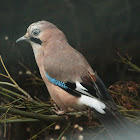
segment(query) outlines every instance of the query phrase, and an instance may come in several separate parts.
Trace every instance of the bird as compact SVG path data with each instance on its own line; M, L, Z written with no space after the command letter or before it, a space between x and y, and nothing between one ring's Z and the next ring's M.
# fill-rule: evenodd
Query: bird
M96 115L99 120L104 126L107 130L110 135L118 140L118 136L120 137L124 135L129 135L129 137L138 130L138 127L132 123L122 115L119 113L118 108L116 104L109 93L107 88L103 82L97 74L92 68L88 62L83 55L71 46L68 42L66 37L64 33L53 24L45 20L41 20L31 24L27 29L27 31L25 35L16 40L16 43L22 41L26 41L30 43L32 47L37 65L38 65L41 76L47 88L50 95L54 101L59 107L65 111L81 111L88 107L90 107Z

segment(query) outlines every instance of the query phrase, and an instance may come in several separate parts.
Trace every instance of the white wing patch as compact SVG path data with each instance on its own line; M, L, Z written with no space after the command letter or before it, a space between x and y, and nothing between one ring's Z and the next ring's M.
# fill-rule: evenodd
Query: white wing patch
M79 99L79 104L84 104L90 107L95 109L97 111L102 114L105 114L105 111L104 110L106 106L105 104L95 98L90 97L85 95L81 95L81 97Z
M89 93L88 94L88 90L84 87L77 81L76 82L76 89L74 89L84 94L86 95L82 95L81 93L81 96L79 100L79 104L84 104L90 107L95 109L97 111L102 114L105 114L105 111L104 110L106 106L104 103L95 98ZM86 96L87 95L89 96Z
M84 87L77 81L76 82L76 89L74 89L89 96L93 97L89 92L88 94L88 90Z
M79 90L84 90L89 91L84 87L77 81L76 82L76 89Z

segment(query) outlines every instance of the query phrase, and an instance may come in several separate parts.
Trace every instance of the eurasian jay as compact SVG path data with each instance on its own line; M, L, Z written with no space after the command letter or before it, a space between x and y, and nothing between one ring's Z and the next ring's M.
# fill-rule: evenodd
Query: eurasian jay
M30 25L27 30L27 33L16 41L17 42L24 40L30 43L33 49L34 55L42 77L52 98L59 107L65 111L74 110L79 111L84 109L87 107L91 107L97 116L97 117L109 132L112 136L121 131L125 130L129 132L136 127L124 117L119 113L116 105L103 82L93 70L83 55L76 50L70 46L63 32L57 28L54 24L46 21L39 21Z

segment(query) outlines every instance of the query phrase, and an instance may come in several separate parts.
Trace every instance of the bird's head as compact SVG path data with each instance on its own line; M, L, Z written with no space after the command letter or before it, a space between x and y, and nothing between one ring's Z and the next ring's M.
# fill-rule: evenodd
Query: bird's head
M22 41L26 41L30 43L33 49L33 50L35 57L37 57L39 52L45 54L43 53L48 53L53 51L60 50L63 48L68 46L68 43L66 38L62 31L58 29L55 25L49 22L45 21L39 21L30 25L27 29L27 31L25 35L16 40L16 43Z
M31 43L31 44L33 43L41 45L42 43L46 41L46 39L50 37L52 35L50 35L53 29L57 29L57 27L53 24L49 22L45 21L40 21L36 22L30 25L27 29L27 31L25 35L16 40L16 43L22 41L26 41Z

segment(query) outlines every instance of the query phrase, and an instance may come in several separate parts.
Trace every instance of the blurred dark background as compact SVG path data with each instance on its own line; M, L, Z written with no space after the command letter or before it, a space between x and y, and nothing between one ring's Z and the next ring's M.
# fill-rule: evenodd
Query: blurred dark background
M64 32L70 44L84 55L89 62L92 66L95 71L97 71L100 76L108 87L115 82L121 80L127 81L131 80L139 83L140 78L137 73L128 71L128 66L120 63L114 60L119 58L116 53L119 52L123 55L127 54L132 58L132 62L139 66L140 58L140 20L139 16L140 10L140 1L138 0L94 0L26 0L22 1L16 0L7 0L5 1L1 1L0 8L0 53L11 75L17 82L23 88L28 92L41 98L45 97L47 91L44 85L38 86L29 85L29 81L27 79L30 77L27 72L19 63L19 62L23 64L30 70L40 77L37 66L35 62L31 46L27 43L22 43L16 44L15 42L20 36L24 35L28 26L32 23L41 20L46 20L53 23ZM0 64L0 72L3 73L4 71ZM38 93L42 94L38 96Z
M121 67L121 71L119 71L119 66L114 61L117 57L116 52L118 51L123 54L128 53L132 57L134 63L139 64L140 54L139 56L140 32L140 22L139 18L140 6L140 2L137 0L123 0L125 1L117 0L99 0L101 1L95 0L53 0L42 0L38 1L28 0L21 1L15 0L9 0L1 2L0 7L0 52L10 72L14 78L18 78L20 76L16 74L20 71L21 67L18 63L18 60L31 70L38 70L34 59L32 50L30 45L26 43L15 44L16 39L25 34L27 27L32 23L39 20L45 20L49 21L53 23L65 33L68 40L71 45L82 53L89 61L92 66L105 81L109 85L113 82L119 80L131 80L132 77L127 76L125 77L126 72L126 68ZM138 80L137 78L134 80Z

